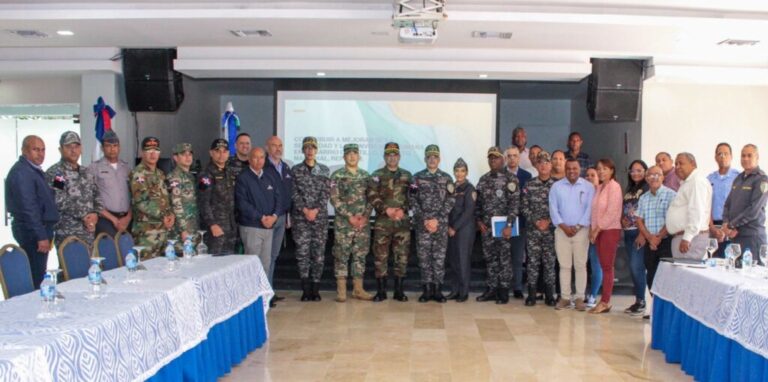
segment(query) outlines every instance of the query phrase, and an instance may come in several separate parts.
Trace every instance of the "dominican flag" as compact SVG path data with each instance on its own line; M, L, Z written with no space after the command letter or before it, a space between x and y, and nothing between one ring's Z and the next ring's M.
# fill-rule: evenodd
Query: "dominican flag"
M236 154L235 143L236 138L240 130L240 123L239 116L235 112L232 103L228 102L226 106L225 112L222 117L221 124L221 138L225 139L228 141L230 156L234 156Z
M94 115L96 120L95 127L96 143L94 149L92 162L98 160L102 157L101 143L105 132L112 129L111 124L111 119L115 116L116 112L108 105L105 102L101 96L99 96L97 102L93 107Z

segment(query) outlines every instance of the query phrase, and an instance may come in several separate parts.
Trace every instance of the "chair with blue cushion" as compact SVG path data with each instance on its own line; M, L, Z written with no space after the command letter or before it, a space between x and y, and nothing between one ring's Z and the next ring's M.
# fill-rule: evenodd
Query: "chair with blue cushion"
M131 251L134 245L134 241L130 233L126 231L120 231L116 233L115 239L117 246L119 250L119 256L121 260L121 264L124 263L125 256Z
M59 262L64 274L64 281L87 276L90 265L90 249L87 243L76 237L70 236L65 239L60 245L58 249L58 254Z
M101 232L96 238L94 242L93 257L103 257L104 259L101 266L104 271L122 267L122 260L119 253L116 240L108 234Z
M6 299L31 292L35 289L33 281L30 263L25 251L16 245L10 244L3 246L0 250L0 284L2 284L2 290Z

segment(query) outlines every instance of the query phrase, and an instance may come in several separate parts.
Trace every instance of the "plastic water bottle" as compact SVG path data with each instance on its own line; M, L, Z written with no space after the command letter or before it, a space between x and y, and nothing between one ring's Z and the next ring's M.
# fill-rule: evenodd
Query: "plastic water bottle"
M171 271L175 271L176 267L176 260L177 258L175 250L173 243L169 241L168 245L165 249L165 256L168 261L168 270Z
M745 272L749 272L751 269L753 265L753 256L749 248L746 248L745 251L742 256L742 267Z
M56 292L56 287L54 283L50 274L46 274L40 286L40 295L43 302L46 303L53 302L55 298Z
M102 280L101 269L99 265L99 262L95 260L91 260L91 265L88 270L88 280L90 284L91 288L91 298L99 298L101 293L101 288Z
M183 257L188 260L192 258L193 257L195 253L193 244L191 239L190 236L186 236L188 237L184 240L183 249Z
M134 253L134 250L130 250L126 256L125 259L125 264L128 271L129 272L135 272L137 269L138 264L137 257Z
M46 274L40 286L40 294L42 302L43 303L41 312L38 317L41 318L50 318L55 317L55 305L56 287L51 275L50 274Z

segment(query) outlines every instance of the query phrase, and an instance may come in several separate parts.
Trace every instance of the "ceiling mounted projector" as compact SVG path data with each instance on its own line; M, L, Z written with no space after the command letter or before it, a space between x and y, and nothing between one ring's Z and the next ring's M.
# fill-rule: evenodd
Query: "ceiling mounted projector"
M395 10L393 16L393 27L398 28L398 40L402 43L429 44L433 43L437 38L437 32L438 22L446 18L444 10L445 0L398 0L395 4Z

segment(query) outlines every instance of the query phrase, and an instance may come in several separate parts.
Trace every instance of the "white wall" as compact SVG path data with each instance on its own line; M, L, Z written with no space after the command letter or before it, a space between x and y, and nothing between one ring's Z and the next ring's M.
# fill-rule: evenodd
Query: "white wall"
M14 79L4 79L0 80L0 105L39 104L76 104L80 103L80 97L81 89L80 76L69 76L65 77L49 77Z
M728 142L733 147L734 153L733 167L740 169L739 160L740 151L745 143L754 143L764 152L761 165L766 163L764 158L768 157L768 86L740 86L670 83L646 81L643 96L642 129L643 142L642 149L642 158L653 163L655 154L660 151L669 151L673 156L678 152L689 151L697 158L698 165L708 173L717 168L714 159L715 146L722 141Z

